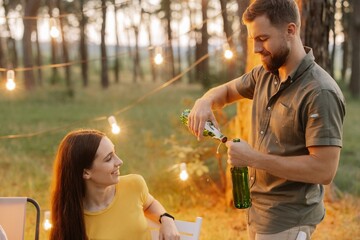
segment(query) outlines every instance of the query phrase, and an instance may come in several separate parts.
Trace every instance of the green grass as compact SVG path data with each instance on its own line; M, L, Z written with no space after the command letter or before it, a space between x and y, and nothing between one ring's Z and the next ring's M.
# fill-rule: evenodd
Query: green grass
M169 209L182 218L193 220L197 216L204 216L204 229L214 229L214 231L202 234L203 239L230 239L229 234L216 224L217 217L226 219L230 211L225 208L216 216L210 215L211 209L219 202L223 201L223 196L217 191L218 177L213 161L209 160L204 163L209 166L210 173L194 178L192 182L185 183L179 182L176 172L169 169L179 161L168 154L169 146L164 141L173 134L186 145L194 145L194 138L179 121L179 115L183 109L191 107L195 99L204 93L200 87L178 84L172 85L148 97L141 102L135 101L161 85L147 82L139 84L124 82L113 86L107 90L101 90L97 82L88 89L84 90L76 83L76 94L74 99L68 98L60 87L48 87L30 92L22 90L10 93L0 88L0 136L46 132L31 137L0 139L0 196L28 196L37 200L43 211L49 209L49 190L52 174L52 165L57 146L64 135L71 130L81 128L95 128L107 133L115 144L117 153L124 161L121 173L138 173L144 176L152 193ZM360 138L360 127L359 100L348 99L344 133L344 145L335 182L342 191L360 196L360 156L357 145ZM121 110L116 118L123 131L119 136L112 136L106 117ZM233 232L239 230L244 231L244 222L240 221L236 223L227 223L233 228ZM34 221L30 216L26 240L32 236L30 228ZM40 239L45 239L46 233L42 230ZM226 111L233 115L233 108ZM128 106L133 106L125 111L121 111ZM211 147L216 145L208 141ZM239 240L243 233L238 233ZM191 212L183 210L192 208ZM236 218L232 212L232 218Z

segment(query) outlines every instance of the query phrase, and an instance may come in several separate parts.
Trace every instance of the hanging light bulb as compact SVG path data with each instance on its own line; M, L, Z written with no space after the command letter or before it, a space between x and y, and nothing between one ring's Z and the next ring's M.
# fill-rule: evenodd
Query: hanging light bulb
M51 219L50 218L51 214L50 211L45 211L44 214L44 218L43 227L45 231L47 231L51 229L52 227Z
M187 180L189 176L187 170L186 163L181 163L180 166L180 174L179 176L182 181L186 181Z
M56 22L55 18L51 18L50 21L50 36L53 38L58 38L60 36L60 32L57 26L57 22Z
M115 117L114 116L110 116L108 119L108 121L112 129L112 133L115 134L119 134L121 130L119 126L116 121Z
M7 77L6 86L7 90L11 91L15 89L16 87L15 79L15 75L14 70L8 70L7 73Z
M232 59L233 57L233 53L231 49L230 48L229 44L227 43L226 42L223 46L224 52L224 57L227 59Z
M162 48L160 47L156 47L155 50L155 55L154 60L155 64L159 65L162 64L164 59L163 60L162 52Z

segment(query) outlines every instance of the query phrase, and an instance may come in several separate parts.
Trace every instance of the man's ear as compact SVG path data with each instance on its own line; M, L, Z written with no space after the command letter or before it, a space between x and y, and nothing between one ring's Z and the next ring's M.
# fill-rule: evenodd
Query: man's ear
M289 23L287 26L287 32L289 36L291 35L293 35L291 36L296 35L297 27L295 23Z
M90 179L90 174L88 170L86 169L84 169L83 172L83 178L86 180Z

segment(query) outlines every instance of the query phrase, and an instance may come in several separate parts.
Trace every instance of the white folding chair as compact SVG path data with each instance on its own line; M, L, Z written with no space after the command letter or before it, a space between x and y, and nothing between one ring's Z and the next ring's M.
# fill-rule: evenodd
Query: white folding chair
M199 239L202 222L202 218L201 217L197 217L195 222L186 221L180 220L175 220L175 224L180 234L180 239L183 240L197 240ZM151 219L147 219L148 221L148 225L150 229L152 238L152 240L157 240L159 239L159 235L160 223L152 221Z
M35 236L35 240L39 240L39 233L40 213L40 209L39 205L34 199L25 197L0 197L0 225L3 229L3 231L6 235L9 240L23 240L24 238L25 227L26 217L26 206L28 202L32 204L36 209L36 215Z

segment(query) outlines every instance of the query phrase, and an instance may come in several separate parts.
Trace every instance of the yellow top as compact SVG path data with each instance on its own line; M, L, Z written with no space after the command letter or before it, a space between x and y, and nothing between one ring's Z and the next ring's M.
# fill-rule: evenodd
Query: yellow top
M146 218L144 215L143 207L147 201L148 197L152 197L149 193L146 183L142 176L134 174L121 176L119 182L116 186L116 191L114 199L106 209L96 212L85 211L84 213L86 232L89 240L129 240L133 239L140 240L150 240L151 237Z

